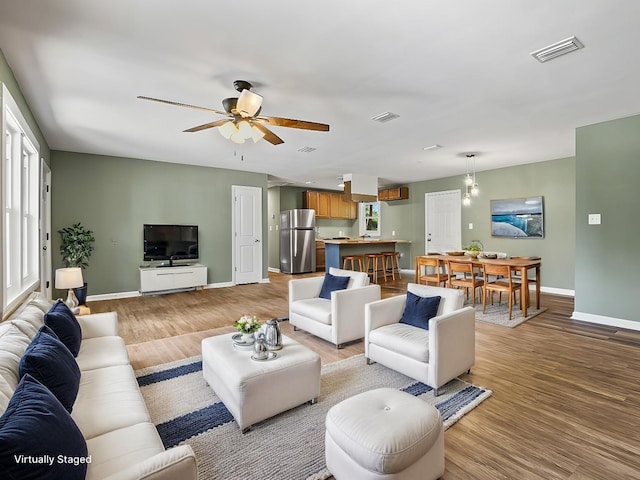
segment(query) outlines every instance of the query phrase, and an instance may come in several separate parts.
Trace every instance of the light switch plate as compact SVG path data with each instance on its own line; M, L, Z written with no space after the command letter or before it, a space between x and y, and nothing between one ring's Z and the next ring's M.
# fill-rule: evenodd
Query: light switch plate
M588 214L588 224L591 225L597 225L601 224L601 214Z

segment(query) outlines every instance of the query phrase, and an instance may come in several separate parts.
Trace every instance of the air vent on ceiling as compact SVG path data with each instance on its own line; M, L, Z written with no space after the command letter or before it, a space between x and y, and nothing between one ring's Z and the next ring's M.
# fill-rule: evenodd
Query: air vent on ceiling
M425 151L434 150L441 148L442 148L442 146L437 144L434 144L429 146L423 147L424 152Z
M371 116L371 120L381 123L385 123L395 119L399 117L399 115L391 112L385 112L372 117Z
M574 36L530 53L530 55L542 63L562 55L566 54L584 47L584 45Z
M306 146L297 150L298 152L307 153L308 153L312 152L316 150L316 149L317 148Z

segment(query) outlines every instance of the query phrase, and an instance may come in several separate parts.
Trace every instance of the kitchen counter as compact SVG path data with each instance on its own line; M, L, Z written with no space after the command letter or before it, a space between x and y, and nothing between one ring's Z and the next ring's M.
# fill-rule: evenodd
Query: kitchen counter
M330 239L324 239L318 238L317 241L321 241L326 244L349 245L368 245L373 244L396 243L412 243L408 240L390 239Z
M364 254L396 251L396 244L403 243L412 243L408 240L386 239L342 239L338 240L328 239L324 239L325 247L325 269L327 273L331 267L342 268L342 258L346 255Z

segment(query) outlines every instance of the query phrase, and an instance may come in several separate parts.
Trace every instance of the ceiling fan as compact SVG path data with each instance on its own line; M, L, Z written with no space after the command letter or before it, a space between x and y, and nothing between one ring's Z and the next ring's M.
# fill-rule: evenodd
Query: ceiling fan
M225 118L186 129L184 132L196 132L217 127L219 132L226 138L236 143L242 143L246 140L251 139L256 142L263 138L271 144L276 145L284 143L282 139L265 126L265 125L320 131L329 131L329 125L320 123L270 116L261 116L262 96L250 91L253 87L251 83L243 80L236 80L233 84L235 89L241 94L237 97L225 98L222 102L225 111L144 96L140 96L136 98L210 112L225 116Z

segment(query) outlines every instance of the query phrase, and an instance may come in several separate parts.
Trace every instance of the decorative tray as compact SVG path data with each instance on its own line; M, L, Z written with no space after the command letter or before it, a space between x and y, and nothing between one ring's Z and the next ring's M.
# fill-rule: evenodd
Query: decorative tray
M252 354L250 358L255 361L261 362L262 361L267 361L275 359L277 357L277 353L273 351L269 351L267 357L263 359L256 358L253 354Z
M461 256L465 255L465 252L463 251L449 251L451 252L446 252L447 255L452 256Z
M242 335L241 333L237 333L232 335L232 340L235 346L244 347L252 347L255 342L255 340L250 342L246 342L242 339Z

